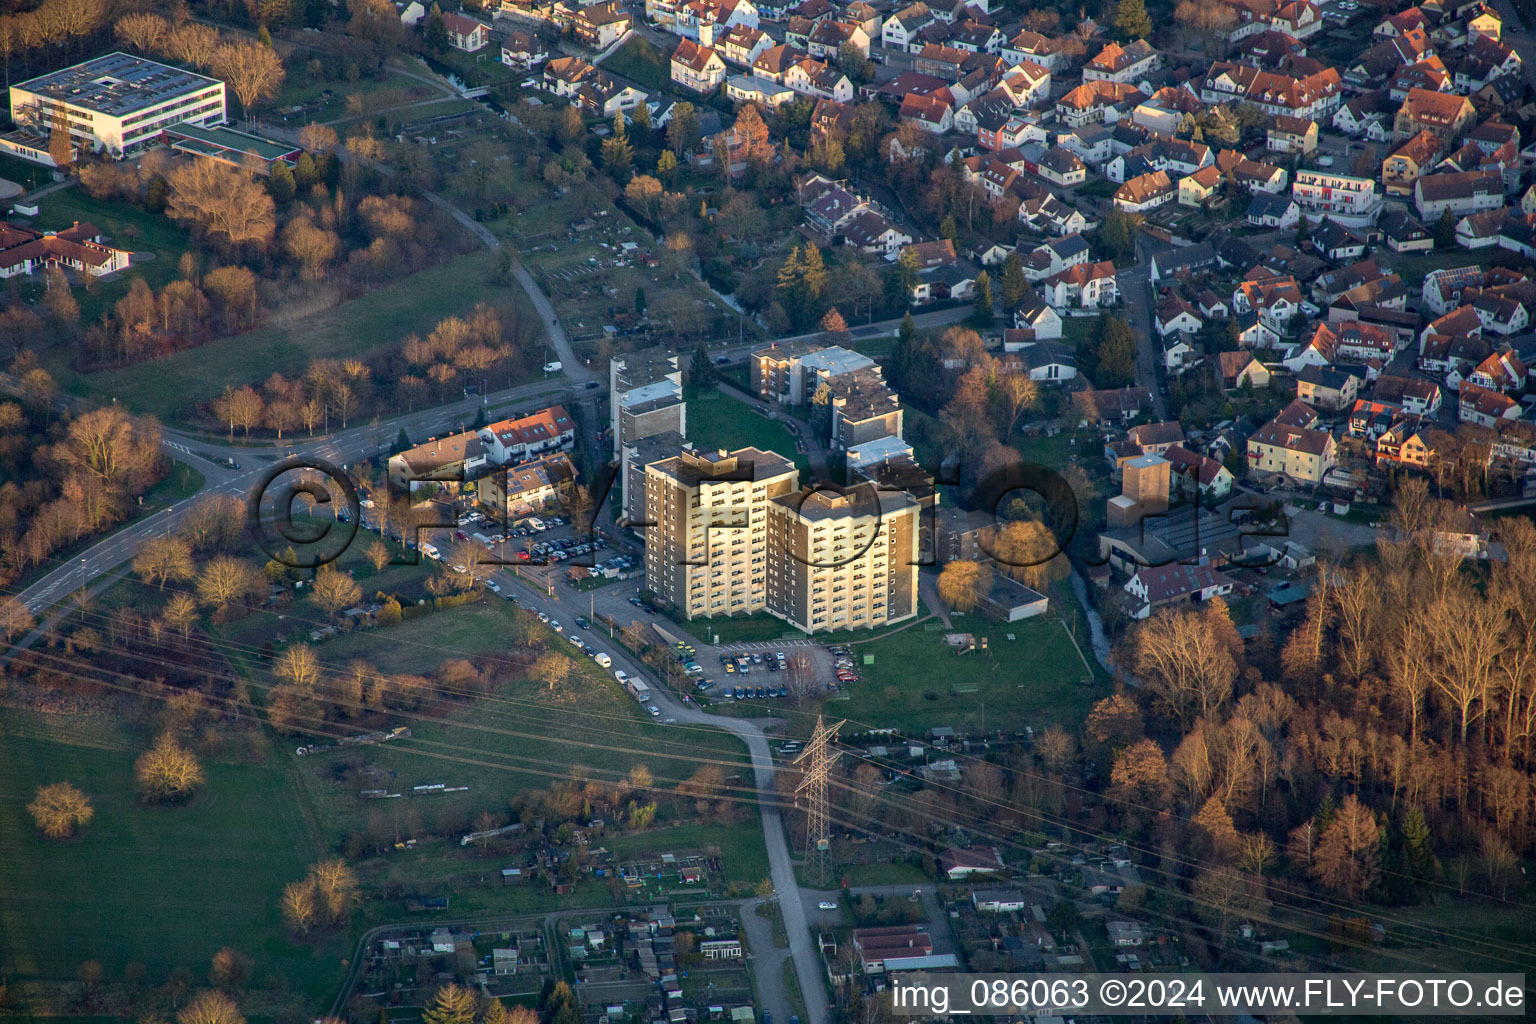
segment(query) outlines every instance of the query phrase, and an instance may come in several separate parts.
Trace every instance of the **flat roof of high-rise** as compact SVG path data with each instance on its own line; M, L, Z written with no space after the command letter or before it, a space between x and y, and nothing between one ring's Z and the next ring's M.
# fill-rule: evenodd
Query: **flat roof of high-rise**
M190 93L221 84L218 80L122 52L115 52L17 84L12 87L85 109L116 117L122 117Z

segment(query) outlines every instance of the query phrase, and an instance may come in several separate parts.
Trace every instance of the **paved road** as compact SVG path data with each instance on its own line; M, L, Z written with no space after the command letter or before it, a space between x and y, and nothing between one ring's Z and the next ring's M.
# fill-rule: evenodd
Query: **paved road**
M751 758L772 882L780 901L799 987L806 1005L806 1024L826 1024L827 992L819 952L814 946L794 870L794 862L774 786L775 764L763 729L777 724L773 719L755 720L709 714L691 703L682 703L658 684L651 687L651 700L661 711L663 724L703 726L726 730L745 742ZM613 641L603 642L606 630L579 631L573 621L594 599L572 592L557 584L551 596L516 580L510 571L496 577L505 594L516 594L523 606L558 619L568 632L579 632L590 642L598 642L613 661L613 667L656 683L656 673ZM771 1008L776 999L784 1009L780 1020L787 1021L789 1001L781 986L766 993ZM629 589L620 583L592 593L604 595L611 608L614 597L627 597ZM634 614L633 618L650 619L650 615Z
M1167 419L1166 401L1159 391L1159 370L1161 359L1153 328L1153 290L1149 275L1149 264L1141 258L1141 242L1137 242L1138 262L1117 270L1117 285L1124 299L1137 346L1137 382L1151 389L1153 406L1159 421Z

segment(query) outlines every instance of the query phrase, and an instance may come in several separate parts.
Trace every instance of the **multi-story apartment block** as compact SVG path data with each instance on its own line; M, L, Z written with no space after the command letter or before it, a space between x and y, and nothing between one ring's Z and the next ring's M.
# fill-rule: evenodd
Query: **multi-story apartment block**
M674 435L678 441L667 454L674 454L687 433L686 410L677 353L656 348L614 357L610 362L609 382L611 417L610 427L614 454L619 461L620 504L630 522L644 521L644 462L634 463L633 459L642 454L635 446L639 442L652 437Z
M769 554L768 508L772 501L798 489L798 470L784 457L754 448L703 451L686 447L676 456L646 465L645 502L647 521L645 552L647 588L691 619L755 613L766 609Z
M767 611L808 633L875 627L908 619L916 614L918 601L919 503L910 494L865 483L840 492L825 487L785 494L769 502L768 529Z
M755 391L762 397L791 405L804 405L810 400L820 383L843 375L865 370L879 374L878 365L866 355L838 346L823 346L812 343L774 344L754 352L753 382Z
M1381 197L1376 193L1376 180L1312 170L1298 170L1292 185L1292 196L1306 215L1325 214L1337 218L1369 218L1381 208Z

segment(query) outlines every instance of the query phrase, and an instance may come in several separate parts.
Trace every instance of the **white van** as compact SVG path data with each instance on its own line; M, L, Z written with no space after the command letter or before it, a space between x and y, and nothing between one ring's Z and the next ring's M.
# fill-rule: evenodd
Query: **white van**
M593 660L601 667L605 669L609 668L613 662L607 653L599 653L595 655Z
M629 678L626 672L622 669L618 669L614 671L615 679L621 684L627 684Z
M554 373L562 371L562 362L557 360L557 361L548 362L543 365L543 372L548 373Z
M435 560L441 560L442 557L440 551L434 545L427 543L421 544L421 551L429 557Z
M532 517L527 520L525 525L531 530L538 532L542 532L547 528L545 523L540 519L536 517Z

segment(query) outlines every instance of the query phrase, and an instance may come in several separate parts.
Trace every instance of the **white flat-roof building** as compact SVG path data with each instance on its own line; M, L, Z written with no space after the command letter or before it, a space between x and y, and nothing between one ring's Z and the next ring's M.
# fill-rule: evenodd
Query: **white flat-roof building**
M162 130L183 123L215 126L226 118L226 95L224 82L122 52L115 52L9 87L11 120L26 134L47 138L59 110L67 116L70 133L77 147L121 157L132 154L159 140ZM23 142L0 140L0 148L25 157Z
M887 436L849 447L845 452L846 464L849 470L868 472L874 468L893 459L913 456L914 452L912 446L899 437Z

